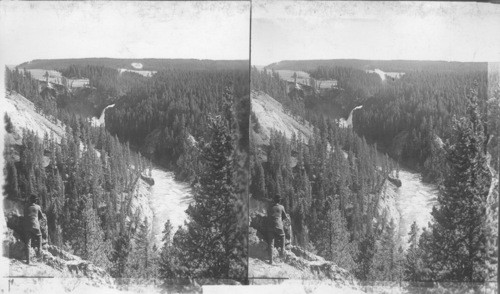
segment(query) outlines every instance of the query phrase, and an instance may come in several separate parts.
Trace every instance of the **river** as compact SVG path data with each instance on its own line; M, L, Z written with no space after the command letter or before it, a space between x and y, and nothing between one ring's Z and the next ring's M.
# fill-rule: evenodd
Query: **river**
M400 214L400 221L398 234L401 239L403 244L407 245L408 235L412 224L415 220L420 229L427 226L429 222L432 218L431 214L433 206L437 203L438 189L436 185L432 184L424 183L420 174L406 170L400 170L399 174L399 178L402 182L402 186L397 189L396 207Z
M150 173L155 182L152 188L151 198L149 200L151 209L153 210L153 226L152 230L155 243L161 247L162 243L162 234L165 222L169 219L175 232L179 226L183 225L187 217L185 211L192 200L192 191L189 184L175 180L174 172L170 172L158 167L154 167ZM111 104L104 108L99 119L93 118L92 122L95 126L99 126L105 123L105 114L106 110L115 106L115 104Z
M415 221L420 229L427 226L429 222L432 218L431 214L433 206L437 203L438 189L436 185L423 182L420 174L416 172L402 169L399 173L399 178L402 182L402 186L397 189L396 207L400 215L400 219L398 236L399 236L404 248L406 247L408 236L412 223ZM351 110L349 117L347 121L341 121L341 127L352 127L352 117L355 110L362 108L362 106L357 106Z
M157 167L152 169L152 176L154 179L155 183L152 188L152 195L150 199L150 205L154 213L153 222L153 234L156 244L162 244L162 232L166 221L169 219L175 231L180 226L184 224L184 222L187 218L185 211L192 200L192 192L190 186L186 183L175 180L173 173Z

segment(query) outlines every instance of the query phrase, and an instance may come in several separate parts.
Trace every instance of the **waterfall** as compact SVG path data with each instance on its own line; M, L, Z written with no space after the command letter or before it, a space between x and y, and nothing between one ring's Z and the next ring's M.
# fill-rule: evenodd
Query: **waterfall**
M353 113L354 111L362 108L364 106L360 105L352 109L347 120L346 120L342 118L340 119L339 126L345 128L352 127L352 121Z
M94 117L92 119L92 125L95 126L100 126L105 124L105 113L108 108L111 108L115 106L115 104L111 104L111 105L106 106L103 110L99 118L98 119Z

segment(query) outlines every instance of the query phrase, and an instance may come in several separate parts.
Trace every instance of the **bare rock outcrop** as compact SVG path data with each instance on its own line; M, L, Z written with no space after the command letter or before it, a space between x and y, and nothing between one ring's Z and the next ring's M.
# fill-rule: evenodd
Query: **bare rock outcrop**
M285 284L294 281L300 281L301 286L310 286L326 288L329 291L342 291L347 289L352 293L361 292L356 280L350 272L338 266L334 263L294 245L288 245L284 256L274 258L274 265L269 264L267 252L267 243L257 236L257 230L250 227L249 244L249 277L252 284ZM277 257L278 253L275 248L273 255Z

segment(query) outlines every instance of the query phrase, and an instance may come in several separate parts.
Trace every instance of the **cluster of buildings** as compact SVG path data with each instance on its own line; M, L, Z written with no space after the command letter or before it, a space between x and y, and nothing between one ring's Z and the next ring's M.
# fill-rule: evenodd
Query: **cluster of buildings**
M334 89L338 89L338 80L317 80L313 78L309 77L307 78L298 79L296 78L286 79L287 83L287 92L294 91L298 91L301 96L307 96L315 94L320 94L327 91Z
M90 87L89 79L83 78L75 79L63 77L59 72L55 71L45 71L42 76L41 71L43 70L29 70L33 78L34 78L42 82L42 87L52 88L59 89L64 88L69 91L72 91L79 88L83 88Z

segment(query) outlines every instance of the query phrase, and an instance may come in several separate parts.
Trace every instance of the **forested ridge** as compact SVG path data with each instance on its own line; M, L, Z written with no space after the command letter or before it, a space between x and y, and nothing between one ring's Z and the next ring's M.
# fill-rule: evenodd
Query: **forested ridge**
M440 173L439 151L435 148L433 143L438 137L444 141L450 137L452 120L453 116L459 117L465 115L466 103L466 91L473 87L474 82L478 82L478 95L483 114L486 115L487 71L476 71L463 73L409 72L400 79L390 82L363 104L363 109L354 116L353 122L356 132L383 147L396 159L406 165L421 171L427 180L439 180L443 177Z
M487 67L487 62L464 62L442 61L405 60L372 60L350 59L332 59L328 60L286 60L268 65L266 68L275 70L284 69L300 71L300 70L309 72L315 70L319 67L346 67L360 70L375 69L380 69L386 72L398 72L421 71L457 72L462 72L483 70Z
M354 131L371 143L376 143L381 151L386 152L394 159L404 166L420 171L426 181L439 183L444 178L440 169L442 156L439 146L450 137L452 117L464 115L466 107L466 92L477 82L479 106L487 122L488 135L495 133L495 120L491 119L498 107L488 99L488 72L486 63L471 63L427 61L375 61L353 60L327 60L325 61L285 61L270 65L271 69L307 70L314 79L334 79L338 81L338 87L333 89L300 97L287 95L295 98L292 103L283 103L287 108L310 120L319 115L335 118L347 118L351 110L358 105L363 105L363 109L357 111L353 118ZM386 71L401 72L405 74L398 78L387 78L383 82L377 74L365 72L369 68L380 68ZM493 140L489 146L491 153L498 153L498 145L494 135ZM492 163L498 171L498 160L495 156Z
M127 59L105 58L82 58L78 59L36 59L16 66L20 68L32 69L63 70L73 65L82 67L89 66L100 66L113 69L117 69L121 68L133 70L142 70L155 71L179 69L191 71L232 70L240 70L248 68L248 61L242 60L210 60L188 59L156 59L152 58L142 59ZM132 63L139 63L143 66L140 69L132 66Z
M25 75L22 71L8 69L7 82L12 87L19 80L26 81L19 88L21 94L30 95L37 106L48 114L68 117L69 113L98 116L107 105L116 104L113 108L106 110L106 129L125 142L130 142L132 148L165 167L177 171L176 176L182 180L193 181L198 167L196 163L197 150L192 146L196 139L206 136L209 116L219 112L221 108L221 97L226 86L231 85L235 97L242 97L249 94L249 78L247 69L225 69L225 67L232 68L231 64L224 66L220 63L221 70L191 70L189 66L185 68L177 68L158 72L150 79L135 73L121 72L114 69L101 66L73 64L62 70L63 76L70 78L88 78L91 86L71 92L65 91L44 91L39 94L38 83L30 78L29 71ZM63 122L69 118L63 118Z
M315 113L319 112L328 116L332 116L342 117L347 119L351 110L355 107L362 104L370 97L381 90L383 86L379 75L375 73L368 73L359 69L348 67L331 67L321 66L310 72L311 77L318 80L337 80L338 84L336 88L316 94L312 97L305 97L305 102L308 109Z
M119 137L131 142L156 161L179 172L179 178L192 180L197 167L193 152L198 152L192 148L193 140L205 137L208 132L208 117L221 111L222 103L220 99L226 86L231 84L234 90L234 97L242 97L249 94L248 81L248 75L246 71L224 71L202 72L164 71L157 74L140 87L135 88L116 102L116 106L107 112L106 120L107 126L112 133L116 133Z

